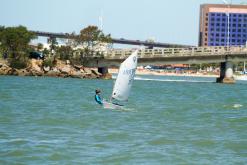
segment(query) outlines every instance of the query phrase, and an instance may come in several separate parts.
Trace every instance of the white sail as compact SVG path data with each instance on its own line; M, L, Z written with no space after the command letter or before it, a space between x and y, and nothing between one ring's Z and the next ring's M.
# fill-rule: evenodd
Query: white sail
M113 90L112 94L112 98L113 98L120 101L127 101L129 96L129 95L133 80L134 80L135 73L137 66L137 56L138 50L137 50L131 54L123 63L121 63L118 74Z

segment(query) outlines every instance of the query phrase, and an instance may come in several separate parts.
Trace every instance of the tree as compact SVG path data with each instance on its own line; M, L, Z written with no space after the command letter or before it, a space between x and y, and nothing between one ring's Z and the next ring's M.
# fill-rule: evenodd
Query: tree
M96 52L98 52L100 51L96 49L101 45L99 44L106 43L111 43L111 38L110 34L106 35L100 30L99 30L97 26L89 26L81 30L79 36L76 37L76 40L77 44L80 44L84 46L83 56L92 55Z
M43 48L43 44L42 43L38 43L37 48L38 51L41 51Z
M11 57L17 59L26 54L26 50L27 51L29 47L29 43L32 39L36 38L35 34L28 31L26 27L22 26L17 26L19 27L6 27L8 28L1 27L0 30L0 36L1 48L2 48L4 52L8 53L10 56Z
M61 60L69 60L70 58L73 54L73 49L69 46L61 46L57 48L57 53L59 56Z

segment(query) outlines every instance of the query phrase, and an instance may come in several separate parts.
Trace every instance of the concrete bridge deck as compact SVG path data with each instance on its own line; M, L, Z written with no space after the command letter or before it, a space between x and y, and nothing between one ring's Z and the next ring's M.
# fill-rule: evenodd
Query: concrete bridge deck
M226 60L234 62L247 61L247 47L239 46L233 47L204 47L182 48L171 48L149 49L144 49L139 51L138 56L139 54L138 65L153 65L176 64L190 64L213 63L218 63L225 62ZM120 50L110 50L107 52L105 52L103 56L95 55L87 57L91 59L88 65L96 67L100 67L119 66L119 64L131 54L133 50L129 49L124 49Z

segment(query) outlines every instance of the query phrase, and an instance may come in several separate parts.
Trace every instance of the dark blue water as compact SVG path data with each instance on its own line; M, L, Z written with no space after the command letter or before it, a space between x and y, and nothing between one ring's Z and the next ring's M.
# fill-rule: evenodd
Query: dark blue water
M12 77L0 76L0 164L131 164L246 164L247 160L247 87L245 82L238 82L234 85L214 84L214 78L168 77L145 76L137 78L146 80L134 81L131 95L125 111L117 111L104 109L94 102L94 90L98 88L102 89L104 98L108 98L111 94L113 80L93 80L29 77Z

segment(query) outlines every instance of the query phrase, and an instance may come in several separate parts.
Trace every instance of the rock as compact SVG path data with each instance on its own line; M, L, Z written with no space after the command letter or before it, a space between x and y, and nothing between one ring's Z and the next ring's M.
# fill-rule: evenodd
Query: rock
M20 70L15 70L17 71L17 75L20 76L30 76L31 75L29 71L26 69L18 69Z
M51 71L57 72L61 72L55 67L54 68L53 67Z
M69 65L70 65L70 61L68 60L66 60L66 64Z
M79 71L75 71L71 73L70 76L70 77L75 78L84 78L85 76L85 74Z
M109 80L107 79L112 79L112 74L108 73L106 74L104 74L99 77L101 78L106 79Z
M0 68L0 75L12 75L12 71L13 69L7 65L6 64L2 64Z
M43 70L46 72L50 71L50 66L45 67L44 65Z
M60 69L61 73L68 74L70 74L71 70L72 70L70 66L64 66L64 67Z
M95 70L91 70L94 75L98 76L102 76L102 74Z
M17 76L18 74L18 69L16 69L12 68L9 74L9 75L13 75Z
M85 68L83 69L86 74L92 74L92 70L87 68Z
M60 73L60 72L53 70L48 71L45 75L47 76L54 77L58 77Z
M31 71L31 75L36 76L43 76L44 74L44 72L40 71L39 71L32 69Z
M29 67L33 68L31 69L38 72L42 72L42 65L43 61L41 60L31 59L30 62L30 66Z
M84 67L80 65L73 65L73 67L77 70L82 70L85 71L83 70L84 68Z

